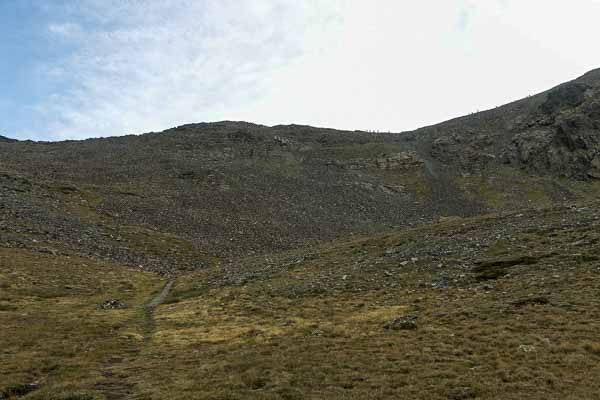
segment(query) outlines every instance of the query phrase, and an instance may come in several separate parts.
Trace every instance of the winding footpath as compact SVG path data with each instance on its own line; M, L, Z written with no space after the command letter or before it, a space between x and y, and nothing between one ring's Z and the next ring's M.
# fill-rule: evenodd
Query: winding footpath
M98 384L96 388L101 391L107 400L124 400L131 397L134 389L133 385L127 383L125 376L116 375L113 371L113 367L118 363L120 363L123 355L119 355L114 359L120 361L112 361L108 363L102 371L103 381ZM165 285L159 294L154 297L146 304L141 306L143 315L142 326L144 340L142 348L133 349L129 355L129 363L133 362L151 342L155 330L154 313L155 309L165 301L176 279L170 279Z
M163 290L145 306L147 310L148 309L152 309L152 310L164 302L170 291L175 280L171 278L163 288Z
M164 302L168 295L174 283L175 279L170 279L165 285L160 293L144 306L144 341L147 343L151 341L155 330L154 311L158 306Z

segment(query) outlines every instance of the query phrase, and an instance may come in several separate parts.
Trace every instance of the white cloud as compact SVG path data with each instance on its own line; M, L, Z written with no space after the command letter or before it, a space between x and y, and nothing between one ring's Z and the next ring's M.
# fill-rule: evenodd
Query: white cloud
M73 56L47 68L69 77L69 90L59 93L38 106L46 122L46 134L64 138L114 135L164 129L181 123L227 119L242 119L266 124L299 123L353 129L403 130L494 106L551 86L600 64L600 58L594 50L600 27L593 16L600 15L599 2L588 0L565 2L498 0L410 1L384 0L369 2L358 0L212 0L206 1L84 0L71 7L66 16L74 21L49 26L50 33L77 41L77 49Z
M52 33L58 35L68 37L73 37L81 33L81 28L78 24L74 23L53 23L48 26L48 30Z
M81 34L79 49L61 68L69 70L72 89L59 94L40 107L51 122L48 134L57 134L61 137L78 137L120 134L162 129L185 122L226 118L235 110L253 102L266 92L270 76L283 67L295 62L313 50L306 46L323 30L330 29L329 21L336 7L329 1L315 1L303 3L247 0L243 1L141 1L123 2L119 1L85 2L71 13L75 16L83 16L94 21ZM69 23L49 27L53 34L71 32Z

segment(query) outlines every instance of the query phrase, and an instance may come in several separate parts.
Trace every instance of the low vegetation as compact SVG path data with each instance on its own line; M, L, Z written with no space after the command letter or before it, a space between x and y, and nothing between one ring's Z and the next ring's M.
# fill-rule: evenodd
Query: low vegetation
M150 399L327 399L398 398L449 399L592 398L599 390L600 343L597 336L600 307L596 294L600 288L600 216L597 202L584 205L462 219L458 218L382 236L337 242L307 250L237 260L178 277L166 302L153 311L151 328L144 307L166 282L156 276L75 257L65 258L13 249L2 249L0 313L3 345L1 386L7 395L34 384L36 389L18 398L95 399L129 398ZM125 309L101 310L98 306L108 298L118 298L127 305Z
M101 389L111 372L112 365L135 355L140 351L143 343L143 305L163 285L161 277L145 272L135 272L117 265L76 257L62 257L25 250L0 248L0 344L0 393L9 398L23 397L29 399L101 399ZM105 300L119 298L127 308L115 310L103 310L100 306Z

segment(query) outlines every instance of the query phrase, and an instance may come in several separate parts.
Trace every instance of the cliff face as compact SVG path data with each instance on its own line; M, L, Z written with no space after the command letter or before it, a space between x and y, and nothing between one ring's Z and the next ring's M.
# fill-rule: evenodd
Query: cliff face
M455 165L470 172L507 165L537 174L571 178L582 180L600 179L600 73L597 69L574 81L563 84L544 93L491 110L447 122L410 133L432 158L442 163Z
M561 176L577 178L577 179L600 178L600 88L574 82L557 87L549 92L546 100L532 117L517 126L512 142L506 151L504 161L531 168L538 172L545 172Z

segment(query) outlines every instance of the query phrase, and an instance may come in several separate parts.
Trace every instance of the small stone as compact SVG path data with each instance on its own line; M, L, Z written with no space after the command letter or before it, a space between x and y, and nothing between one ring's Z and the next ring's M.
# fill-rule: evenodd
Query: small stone
M520 345L519 348L519 350L524 352L526 353L535 352L536 350L535 346L531 345Z
M99 307L99 308L104 310L117 309L122 309L126 308L126 304L121 301L117 299L109 299L102 303Z
M451 390L448 396L449 399L454 400L463 400L472 399L477 397L477 393L476 392L473 388L467 387L458 387Z
M417 329L416 319L418 319L418 316L412 315L407 316L399 317L389 321L384 324L384 329L393 330L413 330Z

